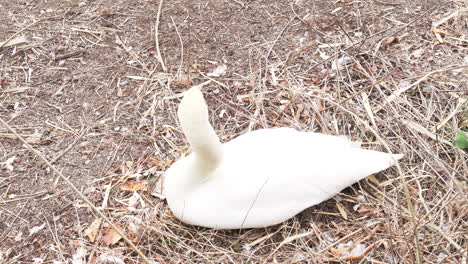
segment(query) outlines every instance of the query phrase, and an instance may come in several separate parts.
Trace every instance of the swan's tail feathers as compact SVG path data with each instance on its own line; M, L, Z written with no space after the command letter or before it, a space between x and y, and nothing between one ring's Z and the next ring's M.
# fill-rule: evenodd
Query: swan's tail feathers
M350 166L354 166L358 171L363 172L364 177L371 174L384 170L390 167L395 165L399 159L403 158L403 154L390 154L378 151L358 149L353 153L354 159L355 164ZM356 166L359 162L362 166Z
M390 166L392 166L396 165L398 160L402 159L404 156L404 154L390 154Z
M395 165L397 163L395 162L403 158L404 156L404 154L391 154L391 165Z
M404 155L402 154L390 154L382 152L379 152L383 154L382 155L381 162L377 162L379 161L377 160L374 161L377 167L376 167L377 170L373 173L379 172L378 171L386 169L392 166L396 165L398 160L402 159ZM381 169L377 169L379 166L380 168Z

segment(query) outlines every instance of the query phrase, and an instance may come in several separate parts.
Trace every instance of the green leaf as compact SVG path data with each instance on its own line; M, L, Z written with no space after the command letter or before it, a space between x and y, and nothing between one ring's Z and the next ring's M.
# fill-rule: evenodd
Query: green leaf
M455 137L455 146L461 149L468 149L468 133L463 131L458 131Z

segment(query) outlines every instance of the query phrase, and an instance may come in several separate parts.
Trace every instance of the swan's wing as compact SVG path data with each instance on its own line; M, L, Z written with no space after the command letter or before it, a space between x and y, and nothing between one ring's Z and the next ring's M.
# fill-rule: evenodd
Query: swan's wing
M223 165L231 171L245 172L237 177L242 177L244 181L248 182L255 178L268 177L289 186L307 185L311 187L320 186L324 189L335 193L371 174L385 169L394 164L394 158L401 158L401 156L357 148L351 141L345 138L315 133L300 132L290 128L281 128L279 129L269 129L256 131L240 137L226 144L226 161ZM238 178L226 173L226 177Z
M348 186L371 174L389 167L393 160L391 155L384 153L355 148L351 142L345 138L301 132L291 129L275 129L261 130L246 134L224 145L224 151L225 155L220 167L213 175L184 201L184 215L191 216L181 220L187 223L215 228L228 229L256 227L263 227L279 223L288 219L306 208L319 203L331 197Z
M213 178L212 186L207 185L208 190L217 188L221 207L227 202L244 214L243 225L252 226L266 224L265 220L286 220L308 207L312 206L332 197L345 188L371 174L387 168L392 165L393 160L389 154L355 148L351 142L345 138L301 132L291 129L281 128L256 131L245 135L225 144L225 158L218 178Z

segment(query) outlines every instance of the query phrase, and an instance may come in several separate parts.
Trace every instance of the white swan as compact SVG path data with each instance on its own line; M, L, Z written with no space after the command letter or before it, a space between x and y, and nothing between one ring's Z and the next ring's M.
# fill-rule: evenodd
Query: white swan
M164 182L164 190L170 209L177 218L187 224L219 229L259 228L277 224L294 216L305 209L332 197L345 188L373 173L383 170L394 164L395 159L400 159L402 155L385 153L357 148L346 138L316 133L300 132L290 128L262 129L242 135L222 145L209 121L207 106L201 91L195 86L186 92L179 106L178 115L183 131L192 149L192 154L175 162L167 171Z

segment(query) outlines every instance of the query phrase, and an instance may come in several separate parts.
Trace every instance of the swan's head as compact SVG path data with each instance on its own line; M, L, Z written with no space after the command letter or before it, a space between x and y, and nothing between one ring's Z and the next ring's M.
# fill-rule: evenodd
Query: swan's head
M183 130L186 135L193 131L193 126L199 125L200 122L208 122L208 108L206 102L202 93L200 90L199 86L194 86L185 92L184 96L180 103L178 110L178 117L181 124Z

